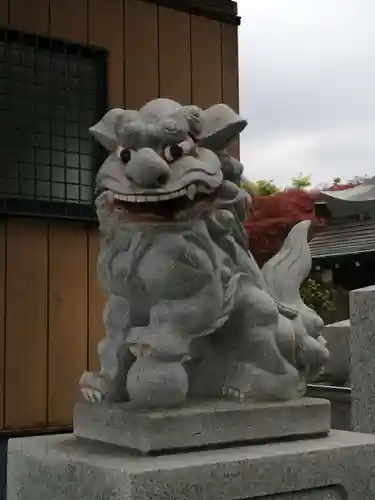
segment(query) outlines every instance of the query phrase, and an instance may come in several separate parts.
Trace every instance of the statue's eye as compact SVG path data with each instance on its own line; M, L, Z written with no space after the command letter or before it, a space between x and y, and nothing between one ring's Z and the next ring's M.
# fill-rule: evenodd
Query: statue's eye
M172 144L174 145L167 146L164 150L164 157L166 161L170 163L175 161L179 159L184 155L184 151L182 147L181 146L177 144Z
M118 152L118 156L119 158L125 166L131 159L131 150L126 148L119 148Z

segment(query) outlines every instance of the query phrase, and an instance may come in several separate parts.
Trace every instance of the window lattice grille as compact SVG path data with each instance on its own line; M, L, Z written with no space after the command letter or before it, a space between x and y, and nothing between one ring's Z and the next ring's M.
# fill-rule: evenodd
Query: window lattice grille
M102 117L106 110L106 52L96 48L71 44L8 30L0 30L0 206L2 212L85 217L93 215L92 206L93 182L102 154L97 145L91 139L88 128Z

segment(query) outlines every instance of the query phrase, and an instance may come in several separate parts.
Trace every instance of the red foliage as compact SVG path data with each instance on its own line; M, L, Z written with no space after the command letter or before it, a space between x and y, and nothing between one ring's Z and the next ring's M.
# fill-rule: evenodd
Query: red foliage
M317 199L318 193L307 192L301 189L291 189L268 196L257 196L253 197L253 203L247 218L244 224L249 240L249 247L252 252L257 263L261 266L278 252L282 246L288 234L295 224L303 220L311 220L310 237L321 227L324 225L324 220L316 218L314 202Z
M353 188L359 186L360 184L360 182L350 182L352 183L342 184L334 184L331 186L327 188L323 189L323 191L340 191Z

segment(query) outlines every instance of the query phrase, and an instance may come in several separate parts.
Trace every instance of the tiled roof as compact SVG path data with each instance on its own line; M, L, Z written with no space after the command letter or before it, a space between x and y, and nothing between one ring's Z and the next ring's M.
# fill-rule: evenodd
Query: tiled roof
M341 256L369 252L375 252L375 220L371 220L360 222L349 222L344 224L328 226L318 233L309 244L313 259L328 257Z
M363 183L355 187L343 190L322 191L319 196L319 201L325 202L329 210L334 218L341 218L353 216L362 213L375 213L375 177L373 178L364 180Z
M375 200L375 190L374 179L370 179L372 180L364 183L355 187L343 190L323 191L321 194L321 198L326 200L333 199L344 200L350 202L357 202Z

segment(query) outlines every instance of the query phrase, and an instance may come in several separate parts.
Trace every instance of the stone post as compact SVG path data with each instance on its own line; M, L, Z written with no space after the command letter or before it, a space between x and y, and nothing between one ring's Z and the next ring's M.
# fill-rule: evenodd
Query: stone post
M351 329L350 341L351 367L352 407L352 427L354 431L366 433L375 433L375 285L350 292L350 307Z

